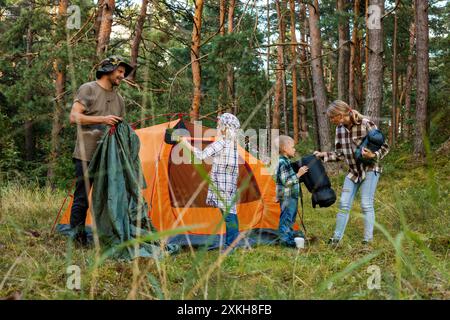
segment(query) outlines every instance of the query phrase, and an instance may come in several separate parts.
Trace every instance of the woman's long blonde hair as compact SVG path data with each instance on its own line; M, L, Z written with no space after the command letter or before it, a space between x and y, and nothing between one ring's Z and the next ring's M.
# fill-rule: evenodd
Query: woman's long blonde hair
M344 116L348 115L353 123L358 124L360 124L363 118L368 118L367 116L363 115L356 110L352 109L347 103L341 100L334 100L328 107L326 113L329 118L333 117L337 115L344 115Z

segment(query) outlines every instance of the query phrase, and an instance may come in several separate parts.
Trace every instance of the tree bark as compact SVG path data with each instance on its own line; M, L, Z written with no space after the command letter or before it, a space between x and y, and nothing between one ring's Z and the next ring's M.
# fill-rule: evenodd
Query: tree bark
M347 17L345 15L347 12L347 0L337 0L337 8L339 21L338 25L339 45L338 70L338 99L348 102L349 100L348 86L349 80L349 61L350 45L348 41L349 39L349 26Z
M62 128L61 119L64 112L64 100L66 76L65 63L59 58L55 59L53 64L55 75L55 108L53 114L53 119L51 135L51 146L49 163L47 173L47 178L51 183L54 177L57 160L60 154L60 140L59 135ZM58 30L62 35L56 35L58 41L64 40L65 28L65 23L67 14L68 0L60 0L59 2L57 22Z
M316 106L317 120L319 130L320 144L320 149L323 151L330 151L331 147L330 130L328 118L326 115L327 101L326 91L324 82L321 55L322 52L321 37L319 25L320 15L319 11L318 0L314 0L314 5L308 3L309 13L309 22L311 41L312 74L314 91L314 98Z
M300 51L300 77L301 81L300 96L300 136L302 140L306 140L308 136L307 115L307 93L306 86L308 82L308 77L306 61L307 59L306 49L304 45L302 45ZM306 6L299 0L300 10L299 16L300 24L301 40L303 44L306 44L306 34L307 26L308 22L306 18Z
M227 66L227 89L228 97L229 111L237 115L237 107L235 97L235 87L234 72L234 68L232 64L228 63ZM234 23L233 23L235 7L235 0L230 0L229 4L228 13L228 26L227 30L228 34L232 34L234 30Z
M414 154L417 159L423 159L425 156L425 148L424 141L427 137L427 108L429 89L429 66L428 45L429 41L428 18L428 0L415 0L416 38L417 68L417 85L416 108L415 136L414 143Z
M35 154L35 140L33 126L33 118L29 118L25 120L24 126L25 146L25 157L27 161L33 161ZM31 67L32 59L31 55L34 38L33 30L30 23L27 29L26 42L27 65L29 69ZM27 95L28 95L27 100L31 100L32 96L30 91ZM31 10L35 9L34 8L34 4L32 2L31 6Z
M284 44L283 27L284 21L281 11L279 0L276 0L276 8L278 19L278 25L279 35L277 49L277 56L276 79L274 101L274 105L273 118L272 125L274 129L280 129L280 109L284 110L282 105L283 101L283 95L284 63L284 49L283 42Z
M352 40L350 50L349 77L349 105L354 109L359 110L361 96L359 94L358 86L362 86L361 69L361 58L360 54L361 40L358 34L359 32L360 0L354 0L354 12L352 36Z
M414 56L415 34L415 23L413 17L409 29L409 49L407 67L406 73L405 90L405 104L404 127L404 136L405 140L410 140L411 136L411 92L413 84L414 78ZM414 5L413 8L414 11Z
M225 37L225 13L226 7L225 0L220 0L219 5L219 33L221 37ZM225 87L226 89L225 81L222 76L220 76L219 85L219 99L218 104L219 114L221 113L224 107L224 93L226 93ZM218 66L221 70L221 74L224 74L224 67L222 63ZM221 54L220 52L221 57L223 56L222 52Z
M103 0L103 5L100 24L99 29L98 40L96 52L98 58L102 58L106 52L109 44L112 25L113 19L113 15L115 8L115 0Z
M104 0L99 0L97 6L94 24L95 37L97 45L98 47L98 41L99 37L100 27L102 19L103 8Z
M270 29L270 0L267 0L267 7L266 12L268 24L267 22L267 40L268 44L267 49L266 73L267 78L267 82L270 87L270 34L271 36ZM267 100L266 111L266 129L268 130L267 139L267 146L269 147L271 142L270 138L271 120L271 118L272 98L271 97ZM269 90L269 88L266 89Z
M367 22L369 39L368 48L369 46L369 60L367 86L366 104L364 113L369 116L376 125L379 125L380 119L380 114L383 96L383 32L381 16L384 14L384 0L370 0L369 3L375 7L370 8L374 11L369 12L369 17Z
M145 20L147 16L147 12L148 0L142 0L139 17L138 17L135 28L135 35L132 42L131 51L131 58L130 65L134 68L128 77L130 80L134 81L136 73L137 62L139 50L139 46L142 39L142 33Z
M365 17L366 27L364 48L365 68L365 78L364 85L365 95L367 95L368 72L369 64L369 37L368 20L369 14L368 10L369 4L369 0L365 0Z
M397 64L397 44L398 22L398 17L396 11L394 13L394 29L393 40L392 71L392 107L391 130L391 145L395 146L397 141L398 125L397 118L398 87ZM396 8L398 5L398 0L396 2Z
M295 144L297 144L299 140L299 129L298 108L297 85L297 70L296 66L297 62L297 40L295 32L296 28L295 13L295 5L294 0L289 0L290 10L290 18L291 26L290 24L291 42L294 44L291 46L292 62L293 63L292 70L292 92L293 114L293 136Z
M199 57L200 57L201 28L202 20L203 0L195 0L195 8L193 29L192 33L191 50L191 61L193 81L193 97L190 117L191 121L197 120L199 116L199 112L201 100L201 69Z

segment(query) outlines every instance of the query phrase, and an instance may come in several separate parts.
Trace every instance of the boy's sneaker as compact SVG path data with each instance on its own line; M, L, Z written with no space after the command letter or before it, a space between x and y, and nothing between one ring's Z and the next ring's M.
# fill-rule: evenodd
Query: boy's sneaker
M372 243L372 241L370 240L364 240L360 243L363 245L371 245Z
M223 255L230 255L234 253L236 249L236 247L232 247L227 253L227 251L229 247L230 246L226 246L224 247L220 250L220 254Z

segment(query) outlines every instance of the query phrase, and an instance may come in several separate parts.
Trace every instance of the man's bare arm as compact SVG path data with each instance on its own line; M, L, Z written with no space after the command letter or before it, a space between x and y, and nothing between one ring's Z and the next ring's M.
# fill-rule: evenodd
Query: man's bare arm
M72 107L70 115L70 123L73 124L87 125L94 124L104 124L113 126L123 119L118 116L113 115L101 116L89 116L84 114L85 108L80 102L75 102Z

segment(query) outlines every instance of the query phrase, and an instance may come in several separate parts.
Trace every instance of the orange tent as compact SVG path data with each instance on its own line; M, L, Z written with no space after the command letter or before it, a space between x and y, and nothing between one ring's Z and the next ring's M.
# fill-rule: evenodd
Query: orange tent
M144 197L149 205L149 216L158 231L174 229L183 226L196 226L188 231L171 238L169 242L198 245L203 244L215 237L219 241L220 235L225 235L225 225L222 221L222 216L219 209L207 206L205 201L207 193L208 185L200 175L193 164L179 163L173 161L174 145L167 144L164 139L167 128L175 128L182 127L188 130L190 134L194 137L194 124L183 120L180 119L173 121L135 130L141 142L139 154L147 187L143 191ZM270 235L264 239L275 239L278 230L280 211L279 205L276 201L276 187L273 178L268 172L264 164L238 145L238 150L240 158L238 188L245 182L246 187L240 194L237 206L240 232L251 231L251 235L258 235L260 241L263 234ZM73 197L65 210L57 228L62 233L68 230L70 221L70 214ZM207 146L214 138L201 138L203 147ZM203 163L204 171L209 172L211 165ZM89 210L86 225L91 225L91 214ZM201 127L202 132L212 129ZM294 225L294 229L298 230L298 225Z

